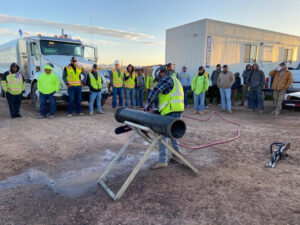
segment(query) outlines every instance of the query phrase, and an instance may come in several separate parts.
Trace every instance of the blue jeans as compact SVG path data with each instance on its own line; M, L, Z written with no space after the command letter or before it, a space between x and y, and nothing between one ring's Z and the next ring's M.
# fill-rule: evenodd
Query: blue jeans
M119 106L123 106L123 87L117 88L118 87L113 87L113 92L112 107L115 108L116 108L117 102L117 94L119 97Z
M131 88L125 88L125 106L128 107L129 103L129 98L131 102L131 106L134 107L134 88L130 89Z
M55 115L56 109L56 103L54 95L55 92L54 92L50 94L45 94L39 93L40 110L40 115L42 116L46 116L47 111L46 106L47 100L49 101L50 111L50 116Z
M136 106L140 106L138 107L143 108L143 98L144 90L142 89L137 88L135 89L136 97Z
M188 93L189 87L187 86L183 86L184 96L184 105L187 106L188 104Z
M167 158L167 151L166 146L159 142L159 162L164 163L166 163L168 161ZM179 149L179 144L177 140L171 138L171 143L174 149L179 152L180 148ZM176 112L165 115L168 116L172 117L179 118L181 117L181 113L174 113ZM168 138L164 136L162 138L166 143L168 140Z
M248 91L247 94L248 95L247 98L248 103L247 104L250 109L251 107L251 98L250 91ZM256 95L254 95L254 107L257 108L258 106L258 100Z
M97 111L100 112L101 110L101 96L102 98L101 92L92 92L90 93L89 106L89 110L92 114L93 113L94 103L94 102L96 98Z
M69 101L68 108L68 113L71 114L73 113L74 109L74 101L76 104L76 110L79 115L81 112L81 104L82 90L81 86L73 86L68 88Z
M194 93L194 109L197 111L204 111L204 107L205 105L204 106L205 98L205 93L201 93L197 95L197 94Z
M226 110L226 104L227 102L227 110L231 111L231 88L220 88L219 91L220 89L221 100L222 110ZM226 98L226 101L225 100Z
M250 91L250 108L255 110L258 106L260 110L264 110L264 105L262 97L262 88L258 87L256 88L252 88L251 86ZM256 104L255 100L257 100L257 103L259 104Z

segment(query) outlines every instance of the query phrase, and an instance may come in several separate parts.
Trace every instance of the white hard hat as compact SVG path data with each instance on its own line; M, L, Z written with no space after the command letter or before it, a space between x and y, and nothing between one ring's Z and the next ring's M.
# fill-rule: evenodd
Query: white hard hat
M137 70L141 70L143 68L141 66L137 66L136 69Z
M115 65L120 64L119 61L120 60L115 60Z

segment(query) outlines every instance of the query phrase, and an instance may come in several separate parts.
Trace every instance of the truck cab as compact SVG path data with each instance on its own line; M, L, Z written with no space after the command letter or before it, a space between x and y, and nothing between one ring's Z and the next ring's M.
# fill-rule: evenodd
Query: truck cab
M53 72L60 78L60 92L55 93L56 101L59 102L64 102L68 100L67 86L63 80L63 75L64 67L68 65L72 56L77 56L78 61L78 65L83 67L84 74L80 77L84 84L87 76L91 70L93 64L97 63L98 57L98 51L96 47L91 45L85 45L79 40L75 40L66 35L58 37L57 36L49 37L39 35L34 37L27 37L19 40L19 50L20 60L18 60L22 69L22 73L26 79L27 85L25 96L32 98L33 105L36 110L39 110L39 93L37 89L37 80L39 75L43 72L43 68L46 64L50 64L53 68ZM89 100L89 88L85 86L82 89L82 101L86 101ZM105 82L102 91L104 98L102 99L106 99L105 95L107 91L106 85L108 81L103 77L102 77Z

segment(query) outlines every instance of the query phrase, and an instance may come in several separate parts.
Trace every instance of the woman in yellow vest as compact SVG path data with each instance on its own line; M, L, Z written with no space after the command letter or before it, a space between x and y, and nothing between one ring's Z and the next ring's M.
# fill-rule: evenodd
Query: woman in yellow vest
M205 70L203 66L200 66L198 70L198 74L195 75L193 79L191 88L194 93L194 114L198 114L200 112L201 115L204 114L205 102L205 93L208 89L209 83L209 79L205 74Z
M131 106L133 109L134 105L134 99L135 85L136 75L134 72L134 68L130 63L127 67L127 71L125 74L125 80L124 84L125 88L125 106L128 107L129 105L129 98L131 102Z
M102 95L101 94L101 90L103 86L103 81L101 75L96 71L98 71L97 64L94 64L92 68L92 71L88 74L86 83L89 88L90 88L90 92L89 109L90 115L93 115L93 111L95 99L96 101L97 109L97 113L100 114L105 114L102 112L101 103L101 99Z
M147 105L145 107L145 111L149 111L156 98L158 97L159 107L159 113L163 116L169 116L177 118L180 118L182 113L184 110L184 95L183 88L179 80L174 76L167 75L167 70L166 66L160 66L154 69L155 79L159 81L158 83L149 94L148 99ZM150 169L156 169L163 168L168 166L168 160L166 151L166 147L160 143L159 146L159 160L155 163L150 166ZM171 142L174 149L179 152L179 145L177 139L171 139ZM167 137L163 137L163 141L167 141ZM177 161L176 157L173 156L172 158Z
M2 75L2 82L1 80L2 91L4 91L8 102L10 113L12 119L20 117L22 117L19 112L21 104L22 96L22 94L25 90L25 84L26 86L25 80L22 75L19 71L19 67L16 63L12 63L10 67L10 70L6 72Z
M58 92L60 87L60 81L56 74L52 73L53 69L50 65L46 65L44 68L44 72L39 75L38 80L37 87L39 92L40 92L39 96L40 106L40 119L46 118L46 106L47 100L49 100L50 112L50 114L49 119L53 119L55 117L56 105L55 97L54 96L55 92Z

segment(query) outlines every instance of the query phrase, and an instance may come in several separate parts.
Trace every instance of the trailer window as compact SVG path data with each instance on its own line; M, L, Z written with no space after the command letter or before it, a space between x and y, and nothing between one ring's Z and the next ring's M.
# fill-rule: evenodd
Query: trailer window
M265 62L272 62L273 58L273 47L269 46L263 46L262 61Z
M285 62L291 63L292 62L293 50L291 49L284 49L284 53L283 60Z
M244 62L247 63L255 63L257 60L257 46L255 45L245 44L244 51Z
M52 41L45 40L41 40L40 43L42 55L61 55L74 56L78 56L82 57L83 55L82 47L80 44L76 44L64 42Z

